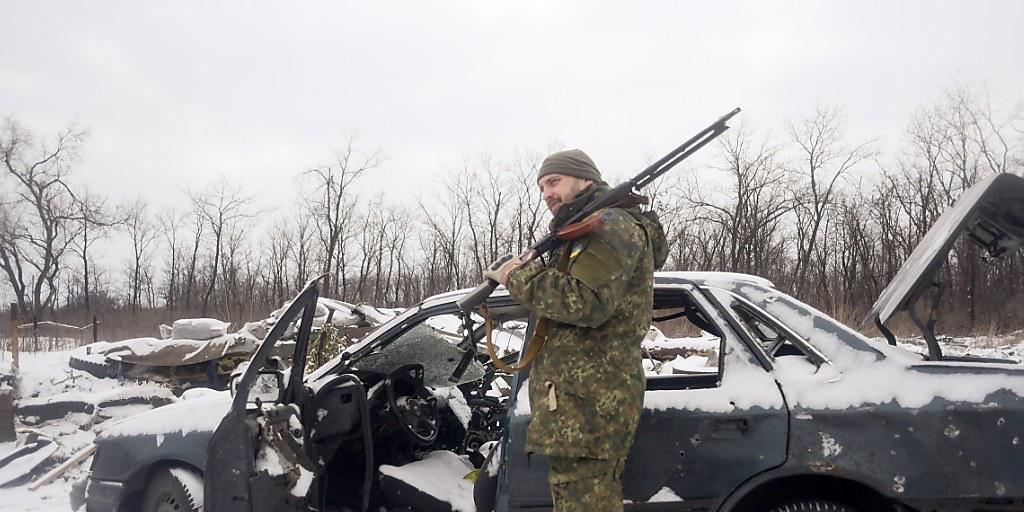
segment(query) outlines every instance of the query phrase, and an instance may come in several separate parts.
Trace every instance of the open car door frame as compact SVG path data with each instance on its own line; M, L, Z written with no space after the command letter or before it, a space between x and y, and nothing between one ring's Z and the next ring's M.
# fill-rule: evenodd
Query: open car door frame
M261 430L254 414L247 412L248 397L259 374L274 353L274 346L286 332L291 323L301 316L296 338L293 364L287 386L276 409L289 408L301 399L306 353L319 293L318 277L308 282L282 315L254 354L234 390L231 408L212 436L208 444L204 491L205 510L209 512L251 512L261 510L279 510L277 499L266 500L274 496L287 497L289 483L269 478L272 487L267 489L268 477L256 469L256 440Z

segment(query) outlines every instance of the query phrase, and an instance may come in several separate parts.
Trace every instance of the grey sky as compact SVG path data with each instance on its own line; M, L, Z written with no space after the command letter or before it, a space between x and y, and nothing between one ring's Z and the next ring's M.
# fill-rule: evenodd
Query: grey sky
M388 158L378 175L388 184L400 184L391 198L400 201L430 187L430 177L486 151L505 157L518 148L541 150L553 141L588 150L605 172L620 175L637 169L649 155L660 155L724 112L739 105L747 122L763 129L780 129L786 120L810 113L818 101L845 109L848 132L856 138L897 138L914 108L931 102L957 78L987 85L995 96L1018 102L1024 87L1024 67L1019 65L1024 2L943 1L695 2L526 2L14 2L0 0L0 115L11 115L35 131L52 133L73 120L92 132L75 177L121 201L138 194L159 202L181 201L184 187L202 188L221 172L276 205L275 195L290 197L295 174L330 157L353 130L365 147L382 147Z

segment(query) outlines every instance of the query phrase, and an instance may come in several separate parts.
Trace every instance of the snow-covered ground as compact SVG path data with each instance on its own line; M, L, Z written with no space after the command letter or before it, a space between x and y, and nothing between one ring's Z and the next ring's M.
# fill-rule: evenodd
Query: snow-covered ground
M98 379L67 366L69 352L22 353L19 387L22 405L38 405L63 400L72 400L94 405L91 413L73 412L57 419L27 418L29 424L18 422L18 442L0 443L0 458L25 443L30 435L50 437L57 443L57 448L47 466L52 467L90 445L96 435L119 419L152 408L147 403L123 404L123 398L145 396L156 397L164 402L176 400L167 388L152 383L120 382L114 379ZM30 481L22 480L0 489L0 511L15 510L31 512L71 511L69 496L72 483L85 475L92 458L88 458L61 476L35 490L29 490ZM950 355L969 355L1010 359L1020 362L1024 356L1024 332L1005 337L943 338L944 352ZM718 342L707 337L669 339L657 333L645 341L645 348L652 350L676 349L690 351L699 355L677 356L667 366L692 370L708 364L707 356L699 354L715 351ZM925 354L927 350L921 340L901 340L900 347ZM0 372L9 372L10 354L0 354Z
M98 379L78 370L72 370L67 364L70 351L55 352L21 353L20 358L19 405L41 405L58 401L80 402L92 405L92 413L72 412L58 419L48 420L38 418L16 423L18 441L0 443L0 458L22 445L32 435L53 439L59 446L43 469L52 467L90 445L97 434L117 420L153 408L147 404L132 403L116 405L125 399L138 396L154 396L162 398L163 402L175 400L169 389L150 383L120 382L114 379ZM84 476L92 459L88 458L56 479L34 491L28 489L30 481L20 480L0 489L0 510L39 511L70 511L69 493L72 482ZM0 373L10 372L11 358L10 353L0 354ZM40 474L36 471L33 478Z

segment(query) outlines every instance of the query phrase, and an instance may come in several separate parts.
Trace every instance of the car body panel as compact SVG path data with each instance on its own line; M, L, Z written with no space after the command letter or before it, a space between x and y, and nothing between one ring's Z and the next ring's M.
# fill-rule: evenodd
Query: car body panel
M991 175L966 190L954 204L940 215L871 308L864 323L887 322L894 314L907 309L915 299L929 283L933 274L944 261L956 240L966 232L972 240L997 255L1020 246L1024 236L1024 178L1011 174Z

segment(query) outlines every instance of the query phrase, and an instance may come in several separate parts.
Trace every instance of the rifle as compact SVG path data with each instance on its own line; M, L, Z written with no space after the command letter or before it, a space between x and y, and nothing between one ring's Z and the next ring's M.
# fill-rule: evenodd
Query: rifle
M741 110L736 108L723 116L632 178L621 183L597 200L589 204L562 225L557 227L537 242L520 257L531 254L537 257L553 251L561 242L572 239L573 228L596 212L616 204L623 199L643 188L729 129L726 123ZM463 313L466 337L459 345L459 349L464 352L462 358L450 377L449 381L456 382L461 378L470 361L475 355L475 346L471 313L483 303L493 292L498 285L496 281L487 279L456 302Z

